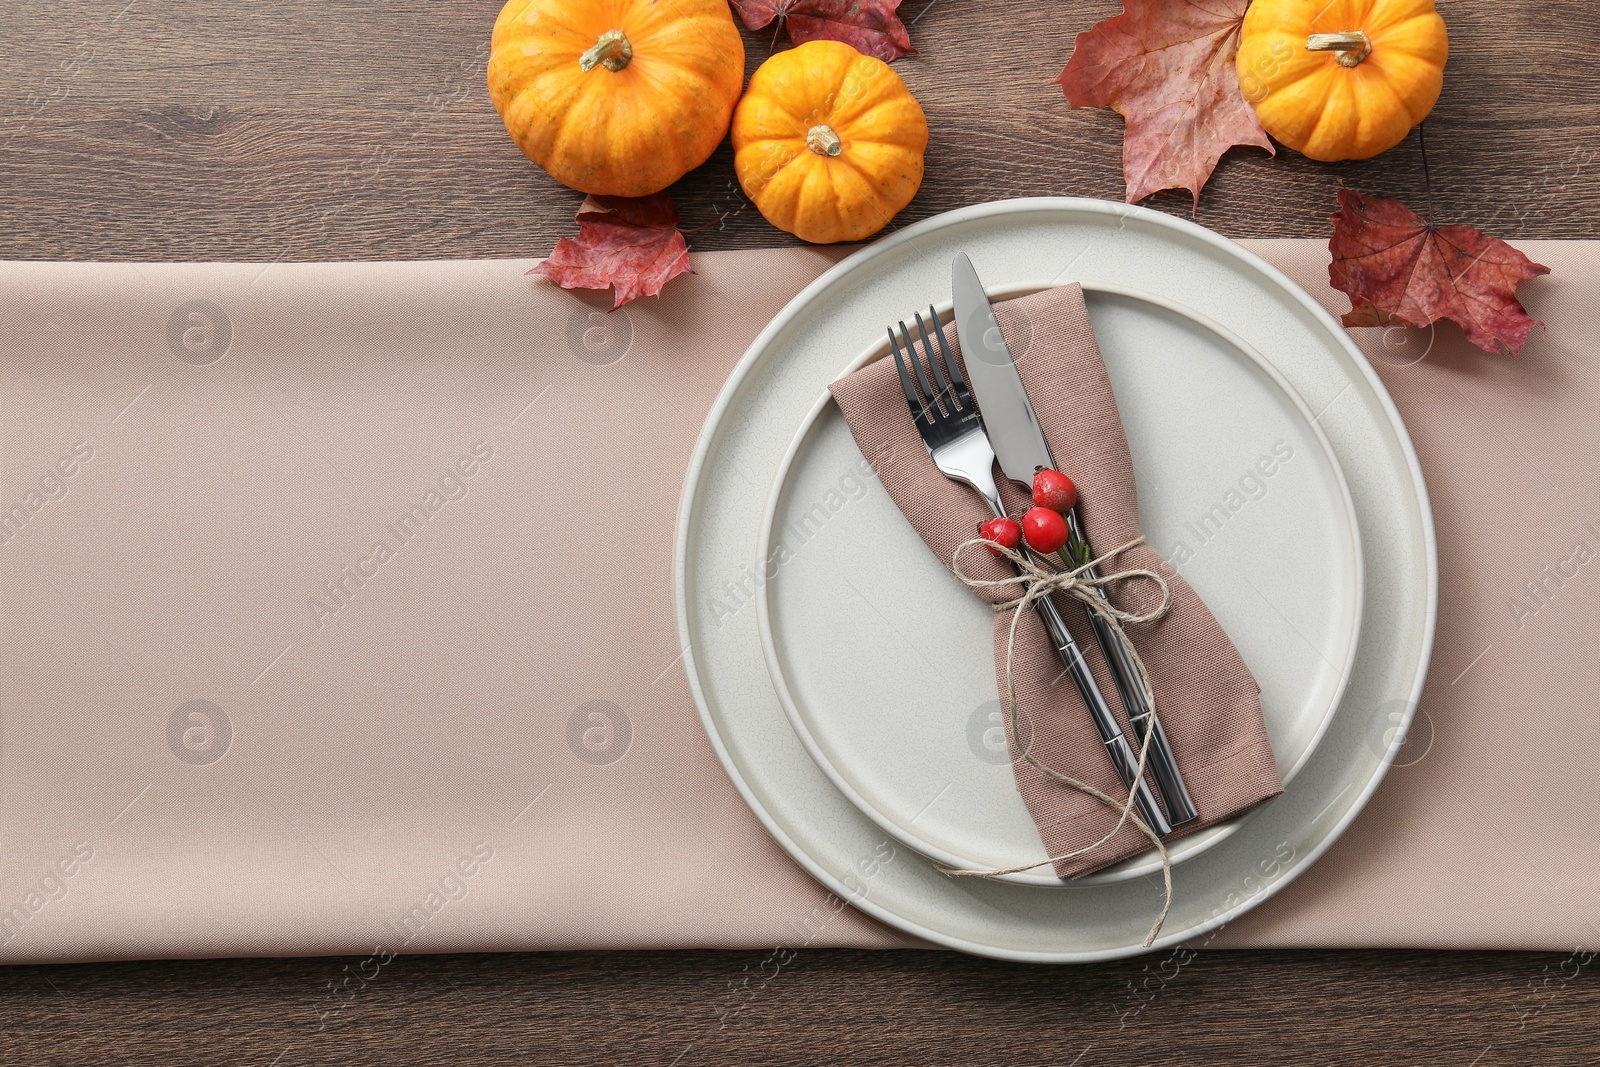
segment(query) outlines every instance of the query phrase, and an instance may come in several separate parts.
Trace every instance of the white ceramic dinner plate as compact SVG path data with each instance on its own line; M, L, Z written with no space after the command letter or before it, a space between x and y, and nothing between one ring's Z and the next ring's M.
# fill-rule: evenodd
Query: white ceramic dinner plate
M904 811L929 752L979 797L1011 770L982 756L994 746L985 702L994 700L987 613L935 562L860 463L839 418L818 402L821 391L895 320L948 297L950 259L965 250L995 292L1081 281L1134 451L1144 530L1199 588L1262 683L1279 763L1294 775L1286 791L1174 866L1174 908L1155 947L1191 940L1260 902L1312 863L1352 820L1383 776L1421 688L1433 637L1437 565L1425 489L1404 427L1376 376L1334 320L1276 270L1227 240L1180 219L1119 203L1054 198L1000 202L956 211L907 228L848 258L807 288L757 338L713 407L689 472L677 527L676 596L685 667L711 741L738 790L784 849L830 889L882 921L939 944L1002 958L1070 963L1137 953L1161 899L1158 877L1048 888L942 875L922 853L941 847L1006 859L1031 846L1012 808L1009 838L979 843L936 795L926 813ZM883 739L841 723L840 715L894 717L926 691L939 698L926 723L888 732L895 764L882 762ZM761 550L773 513L809 512L811 494L823 505L779 568ZM761 601L794 712L834 773L823 770L792 722L764 653ZM1282 439L1292 453L1256 486L1239 480ZM1188 405L1148 378L1161 374L1186 378ZM1361 540L1356 541L1339 490L1341 470ZM1142 351L1143 336L1172 339L1175 350ZM1183 531L1205 512L1215 516L1199 537ZM1282 543L1300 540L1333 553L1327 559ZM857 567L852 549L882 566Z
M757 590L757 618L775 691L809 752L837 787L896 840L941 863L973 870L1043 865L1002 877L1018 883L1061 887L1014 781L1004 737L992 649L990 608L944 570L871 477L837 407L825 391L809 412L780 464L761 529L757 558L768 562ZM1280 771L1287 782L1304 766L1336 707L1355 654L1363 591L1356 515L1337 460L1313 413L1265 359L1203 315L1152 295L1100 285L1086 290L1086 304L1115 390L1141 487L1141 515L1147 537L1202 594L1261 683L1263 710ZM1169 850L1174 864L1191 858L1238 829L1237 819L1177 840ZM1068 885L1102 884L1160 871L1154 851ZM887 354L886 337L842 369L850 370ZM1048 287L1041 283L990 292L997 300Z

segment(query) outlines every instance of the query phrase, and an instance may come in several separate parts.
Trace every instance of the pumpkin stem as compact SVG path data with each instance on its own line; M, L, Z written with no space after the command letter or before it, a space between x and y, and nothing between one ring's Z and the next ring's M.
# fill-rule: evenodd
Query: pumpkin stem
M613 72L620 71L628 65L633 55L631 43L624 32L620 30L611 30L600 35L595 45L581 55L579 62L581 70L587 72L600 65Z
M1308 38L1307 51L1337 51L1336 62L1348 68L1354 68L1369 56L1372 50L1372 41L1364 31L1355 30L1336 33L1311 34Z
M833 128L826 124L816 124L809 129L806 138L806 144L815 154L836 157L842 153L842 140Z

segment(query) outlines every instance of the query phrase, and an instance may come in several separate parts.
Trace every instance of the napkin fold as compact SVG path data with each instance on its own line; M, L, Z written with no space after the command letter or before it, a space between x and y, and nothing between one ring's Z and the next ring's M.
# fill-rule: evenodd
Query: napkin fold
M1143 568L1159 572L1170 586L1170 609L1160 620L1128 630L1150 676L1157 708L1200 816L1174 833L1178 837L1239 815L1284 790L1260 711L1259 686L1217 620L1172 564L1141 543L1108 560L1101 573ZM1077 483L1083 531L1098 555L1141 537L1135 475L1113 392L1079 287L1076 283L996 304L996 317L1057 463ZM829 386L859 446L900 509L947 568L957 547L972 538L989 511L978 495L939 472L919 439L891 358L885 356ZM1072 679L1066 675L1035 611L1020 619L1013 658L1018 737L1031 738L1031 753L1043 764L1121 798L1127 795ZM1059 857L1093 844L1113 829L1118 814L1090 796L1056 781L1023 758L1012 745L1016 783L1050 856ZM1054 596L1095 677L1131 738L1135 736L1082 606L1058 593ZM1127 825L1098 849L1053 863L1060 878L1079 877L1149 849L1149 839ZM972 578L1004 578L1010 565L982 551L962 554L962 569ZM1155 606L1150 583L1135 581L1112 587L1113 600L1131 611ZM1003 695L1011 612L996 612L994 648L998 690ZM1002 479L1001 492L1009 513L1020 515L1029 505L1029 491ZM993 604L1019 596L1020 586L974 590ZM959 354L960 341L952 323L945 331Z

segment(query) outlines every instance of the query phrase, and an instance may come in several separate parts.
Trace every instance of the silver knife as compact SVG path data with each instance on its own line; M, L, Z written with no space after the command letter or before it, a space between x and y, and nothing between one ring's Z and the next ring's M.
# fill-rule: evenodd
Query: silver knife
M1039 468L1056 468L1054 460L981 283L968 256L958 253L952 266L955 319L965 364L983 424L992 444L1002 471L1011 480L1031 487L1033 476ZM1161 792L1172 825L1182 825L1198 815L1180 774L1171 747L1159 720L1145 699L1130 652L1105 621L1090 611L1089 616L1097 641L1111 666L1116 686L1136 735L1142 739L1148 731L1151 749L1147 762ZM1096 720L1121 771L1120 749L1129 744L1111 715L1120 746ZM1085 540L1075 508L1066 517L1073 537ZM1095 702L1080 682L1079 687L1093 715Z

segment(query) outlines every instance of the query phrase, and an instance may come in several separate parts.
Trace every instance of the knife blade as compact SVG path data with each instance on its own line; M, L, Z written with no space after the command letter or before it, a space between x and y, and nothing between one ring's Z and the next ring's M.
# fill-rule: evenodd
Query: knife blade
M1030 486L1038 469L1057 466L976 270L966 253L958 253L952 267L954 314L965 365L981 418L1001 468L1009 480ZM1088 615L1097 640L1112 669L1113 678L1136 737L1148 737L1151 750L1147 761L1174 826L1196 819L1197 812L1181 776L1165 730L1146 701L1131 652L1104 620L1091 611ZM1066 515L1072 536L1087 543L1075 508Z
M962 252L954 258L952 282L955 318L969 380L1001 469L1010 480L1030 484L1039 467L1054 467L1054 461L983 287L968 256Z

